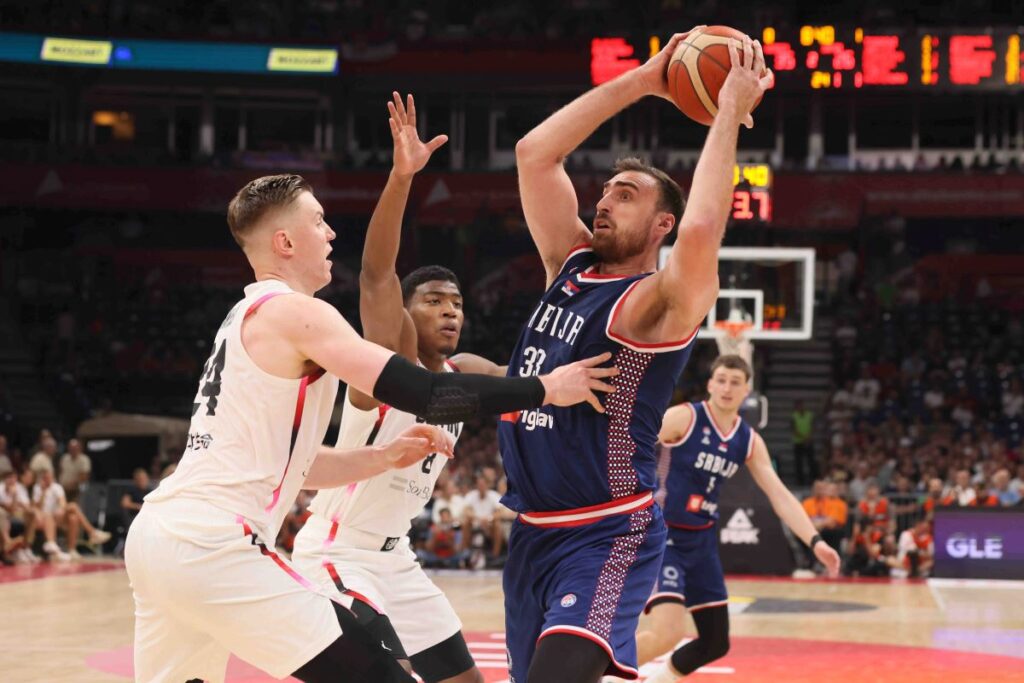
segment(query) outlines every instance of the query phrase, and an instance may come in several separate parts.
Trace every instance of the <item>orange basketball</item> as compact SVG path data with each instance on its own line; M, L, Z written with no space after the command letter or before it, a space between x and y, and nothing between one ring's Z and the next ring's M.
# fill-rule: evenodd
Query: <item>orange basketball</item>
M709 126L718 112L718 93L732 65L727 45L730 39L736 41L741 60L743 59L742 44L745 34L732 28L724 26L711 26L694 31L679 44L670 61L667 72L668 87L671 97L681 111L696 122ZM760 103L760 97L754 107Z

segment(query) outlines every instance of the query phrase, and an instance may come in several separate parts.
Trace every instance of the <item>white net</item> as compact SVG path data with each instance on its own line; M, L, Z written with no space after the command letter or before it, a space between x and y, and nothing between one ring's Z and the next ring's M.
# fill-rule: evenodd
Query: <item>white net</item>
M718 349L720 355L738 355L746 361L753 370L753 342L748 338L747 333L752 327L752 317L739 308L732 308L727 319L716 324L714 333ZM752 387L754 379L752 375L750 382Z

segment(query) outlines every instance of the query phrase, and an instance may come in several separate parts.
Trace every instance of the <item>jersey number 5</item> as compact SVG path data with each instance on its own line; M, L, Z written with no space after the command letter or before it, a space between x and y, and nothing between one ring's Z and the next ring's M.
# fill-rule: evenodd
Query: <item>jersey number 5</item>
M200 394L207 399L207 416L215 416L218 399L221 389L221 374L225 365L226 343L226 338L204 365L202 377L204 381ZM193 405L192 415L194 416L202 404L196 401Z

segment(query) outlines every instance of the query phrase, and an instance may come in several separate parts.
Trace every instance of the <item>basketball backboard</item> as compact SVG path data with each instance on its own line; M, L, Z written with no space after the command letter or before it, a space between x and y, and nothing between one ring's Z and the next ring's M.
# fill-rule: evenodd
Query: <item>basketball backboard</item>
M750 322L754 326L744 335L751 340L776 341L793 341L810 339L812 335L814 291L815 250L807 248L743 247L724 247L720 249L719 264L720 292L716 304L711 308L698 336L702 338L715 338L715 321L740 319ZM660 254L659 267L663 266L672 247L663 247Z

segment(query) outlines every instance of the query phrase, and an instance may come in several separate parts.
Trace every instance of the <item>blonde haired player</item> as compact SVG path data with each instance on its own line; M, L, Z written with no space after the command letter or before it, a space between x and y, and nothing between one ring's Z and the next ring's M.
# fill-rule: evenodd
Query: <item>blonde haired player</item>
M292 559L299 570L328 589L334 588L372 606L361 614L388 629L387 645L398 659L407 659L424 682L477 683L483 681L461 632L461 623L447 599L422 570L409 546L410 520L423 510L447 459L431 455L406 467L386 472L353 485L320 491L310 506L312 514L296 538ZM433 265L417 269L400 282L395 269L403 214L413 177L447 139L441 135L424 144L417 134L415 102L410 94L406 106L397 92L388 104L394 145L393 168L370 222L364 247L360 283L361 322L366 337L435 372L475 370L504 375L499 366L478 356L461 354L455 363L449 359L456 349L463 321L463 299L456 276L448 269ZM416 416L386 405L356 389L348 389L337 447L356 447L387 440L418 422ZM458 422L442 426L457 440L464 426Z
M413 425L387 445L345 450L321 446L341 379L399 408L423 416L429 423L453 423L471 416L552 403L598 402L593 391L607 388L600 378L615 374L614 369L594 369L606 357L591 358L538 379L511 379L429 372L358 336L336 309L312 295L330 282L330 243L335 236L305 179L291 174L258 178L242 188L228 206L228 223L256 275L218 330L195 397L187 448L175 472L148 496L126 539L125 560L135 599L135 674L137 681L177 683L194 678L223 682L229 652L281 679L290 674L306 682L412 681L384 648L376 634L359 624L348 607L326 596L273 551L272 541L299 490L337 487L416 462L434 451L450 457L453 444L442 428Z

